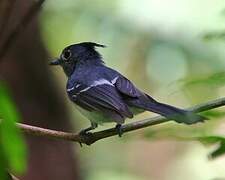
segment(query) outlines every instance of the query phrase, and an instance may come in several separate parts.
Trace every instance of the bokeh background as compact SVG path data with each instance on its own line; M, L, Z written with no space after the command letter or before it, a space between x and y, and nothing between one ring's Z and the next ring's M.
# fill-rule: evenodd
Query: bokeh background
M33 101L29 101L29 107L39 107L48 102L46 108L51 115L52 119L51 123L47 123L42 119L43 124L39 123L41 116L34 121L29 121L35 117L31 114L37 111L32 110L28 113L24 103L19 108L23 115L28 114L25 122L53 129L61 129L76 132L89 125L89 121L84 118L67 98L65 91L66 78L61 68L53 67L46 67L51 58L58 57L65 46L84 41L91 41L106 45L107 48L97 48L103 55L105 63L109 66L116 69L133 81L137 86L160 101L184 108L225 96L225 45L224 41L225 35L225 2L221 0L121 0L108 1L102 0L46 0L35 22L35 26L38 36L27 44L25 54L29 50L29 44L34 44L38 41L43 44L46 59L32 69L28 66L22 70L39 71L43 74L35 79L37 84L44 79L49 77L48 90L37 98L45 99L36 105ZM57 142L59 141L40 139L51 145L42 152L39 143L37 155L31 156L39 138L29 137L28 172L22 179L41 177L42 172L51 166L51 170L57 174L77 174L63 179L106 180L211 180L225 179L225 156L221 156L211 160L208 155L218 146L206 146L196 140L196 137L204 137L214 135L223 137L225 134L224 107L205 113L211 120L203 124L188 126L178 124L171 122L143 129L126 134L121 138L113 137L102 140L90 146L79 147L79 144ZM54 116L56 112L54 100L48 99L47 92L53 94L55 90L60 100L56 102L63 105L63 111ZM4 72L9 81L10 87L17 87L16 76L11 77L9 69ZM127 121L131 122L154 116L155 114L147 112ZM29 51L29 56L22 56L31 64L35 61L40 61L41 56L35 58ZM62 168L68 167L69 163L75 170L61 172ZM43 165L50 155L52 163L48 166ZM60 116L62 120L57 126L56 116ZM96 130L112 127L111 123ZM70 124L64 125L64 119L70 120ZM51 179L47 173L42 179ZM53 160L62 155L60 162ZM63 159L66 152L72 155ZM12 93L18 103L19 97ZM37 85L36 89L46 86L42 84L41 86ZM68 146L66 151L60 147ZM58 155L54 154L54 150L60 152ZM34 81L31 75L29 83ZM14 49L20 49L19 44ZM58 180L60 175L53 178ZM30 35L34 31L29 31ZM45 67L44 72L41 67ZM45 168L41 168L42 164Z

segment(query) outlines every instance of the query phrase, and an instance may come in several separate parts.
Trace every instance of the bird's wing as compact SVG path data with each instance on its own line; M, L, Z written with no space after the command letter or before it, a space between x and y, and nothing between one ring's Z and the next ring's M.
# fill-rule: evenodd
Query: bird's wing
M143 94L143 93L136 88L128 79L122 76L121 76L117 78L115 84L115 86L120 93L121 91L121 93L126 95L130 97L136 98L144 95Z
M72 88L67 89L68 94L72 101L73 101L85 109L91 111L98 111L104 113L105 115L115 119L115 121L120 120L120 121L127 117L132 118L133 114L129 111L128 106L126 105L117 91L114 85L108 81L104 80L106 81L101 81L101 83L96 83L90 86L85 85L80 83L78 84L74 84Z
M125 95L126 96L123 96L128 104L132 106L135 106L143 109L143 103L145 106L145 104L150 102L155 103L157 103L157 101L147 94L141 91L137 88L136 89L135 85L126 78L123 76L119 76L116 80L114 84L115 84L115 86L119 92Z

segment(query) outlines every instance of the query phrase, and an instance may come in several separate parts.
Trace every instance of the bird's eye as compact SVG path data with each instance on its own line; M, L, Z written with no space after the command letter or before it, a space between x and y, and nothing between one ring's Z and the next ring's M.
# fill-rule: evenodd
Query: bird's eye
M66 61L71 57L71 52L72 51L69 50L65 51L62 55L62 59Z

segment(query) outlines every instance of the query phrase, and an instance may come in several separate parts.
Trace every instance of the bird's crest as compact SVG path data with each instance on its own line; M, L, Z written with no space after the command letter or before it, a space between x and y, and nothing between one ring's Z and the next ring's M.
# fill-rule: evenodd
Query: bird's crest
M93 48L98 47L106 48L105 47L107 46L104 45L92 42L83 42L78 45L81 45L87 47Z

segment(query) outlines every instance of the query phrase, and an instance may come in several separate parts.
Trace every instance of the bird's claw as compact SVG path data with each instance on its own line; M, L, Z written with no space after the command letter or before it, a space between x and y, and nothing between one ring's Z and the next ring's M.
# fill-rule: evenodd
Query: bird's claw
M84 136L88 134L88 131L85 129L84 129L80 131L79 134L80 136Z
M85 139L85 137L91 136L92 134L90 131L89 133L87 129L84 129L80 131L79 134L81 137ZM83 148L83 142L79 142L81 148L82 146Z
M83 147L82 142L79 142L80 147Z
M117 133L119 137L122 137L123 132L122 125L121 124L117 124L115 128Z

